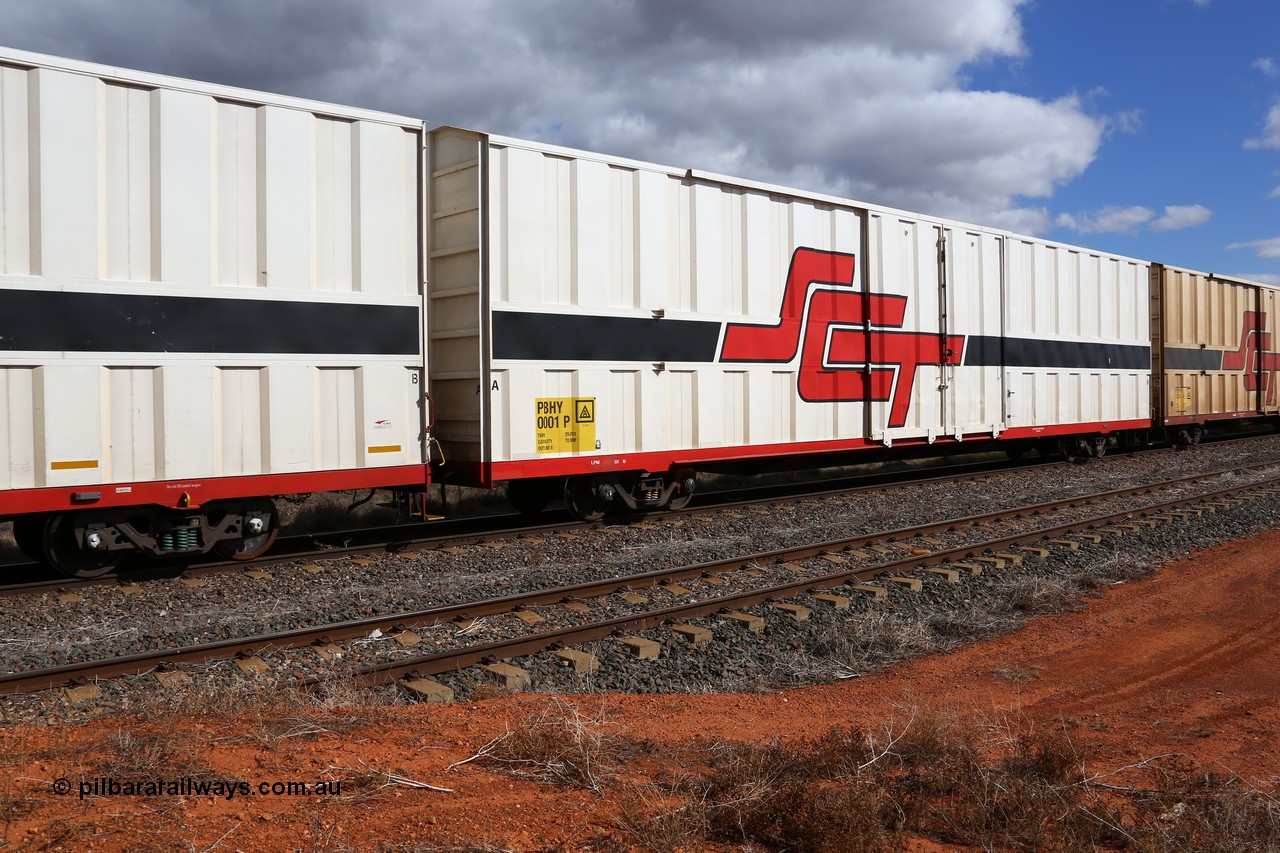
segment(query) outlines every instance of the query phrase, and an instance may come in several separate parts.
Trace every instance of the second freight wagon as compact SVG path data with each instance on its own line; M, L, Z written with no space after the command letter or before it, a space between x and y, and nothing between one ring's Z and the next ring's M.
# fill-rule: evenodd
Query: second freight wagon
M726 463L940 442L1050 440L1071 457L1097 456L1118 439L1150 430L1151 341L1148 315L1150 266L1147 262L980 227L691 170L681 170L452 128L429 133L428 200L428 360L437 413L436 432L457 481L483 486L506 479L515 500L531 508L562 494L579 517L597 518L613 504L631 507L679 504L691 495L697 470Z

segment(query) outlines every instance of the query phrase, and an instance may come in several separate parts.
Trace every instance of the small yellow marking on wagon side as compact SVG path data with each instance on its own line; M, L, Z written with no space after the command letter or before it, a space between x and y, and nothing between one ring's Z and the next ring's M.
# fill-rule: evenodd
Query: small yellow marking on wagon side
M99 460L71 460L69 461L57 461L51 462L50 466L51 470L67 470L90 469L95 469L99 467Z

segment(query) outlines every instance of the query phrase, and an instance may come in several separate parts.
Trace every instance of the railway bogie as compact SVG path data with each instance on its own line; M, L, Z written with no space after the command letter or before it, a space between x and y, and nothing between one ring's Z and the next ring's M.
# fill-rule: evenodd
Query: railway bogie
M272 501L264 497L212 502L196 511L173 510L155 506L100 510L84 510L22 515L14 521L14 537L20 549L31 558L44 561L64 574L76 577L95 577L115 569L127 559L138 556L162 558L216 554L227 559L249 560L266 552L279 532L279 516Z
M507 501L518 511L525 514L537 514L555 500L562 499L570 513L583 520L598 520L608 513L682 509L691 501L697 486L696 473L691 469L684 468L664 473L637 471L522 479L509 481L506 487Z

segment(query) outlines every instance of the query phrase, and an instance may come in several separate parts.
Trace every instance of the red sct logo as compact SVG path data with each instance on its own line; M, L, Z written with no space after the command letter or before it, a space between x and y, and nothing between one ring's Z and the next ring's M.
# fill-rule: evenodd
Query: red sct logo
M1237 351L1223 353L1222 369L1228 371L1244 371L1244 390L1259 392L1259 400L1270 406L1276 402L1276 387L1275 376L1280 367L1280 353L1272 352L1272 334L1263 330L1266 324L1266 312L1246 311L1243 316L1244 326Z
M808 402L891 402L888 428L904 426L918 367L922 365L959 364L965 337L902 330L908 299L904 296L860 293L854 290L854 255L803 248L794 251L783 295L779 322L773 325L728 324L718 360L722 362L791 363L799 350L798 394Z

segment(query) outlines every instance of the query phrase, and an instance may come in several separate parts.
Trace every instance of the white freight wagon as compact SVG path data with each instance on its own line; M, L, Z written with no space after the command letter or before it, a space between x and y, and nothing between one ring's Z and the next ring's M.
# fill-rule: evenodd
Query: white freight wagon
M0 518L13 517L20 545L75 575L106 571L131 549L157 553L210 550L241 557L263 551L276 534L275 510L263 495L425 484L421 218L423 124L415 119L133 72L0 48Z
M1149 265L1142 261L831 197L451 128L439 128L428 135L428 356L439 437L455 481L485 485L507 479L515 503L533 508L563 493L576 514L598 518L614 500L647 507L688 501L697 469L726 463L934 442L1047 439L1072 456L1100 455L1118 435L1150 428Z

